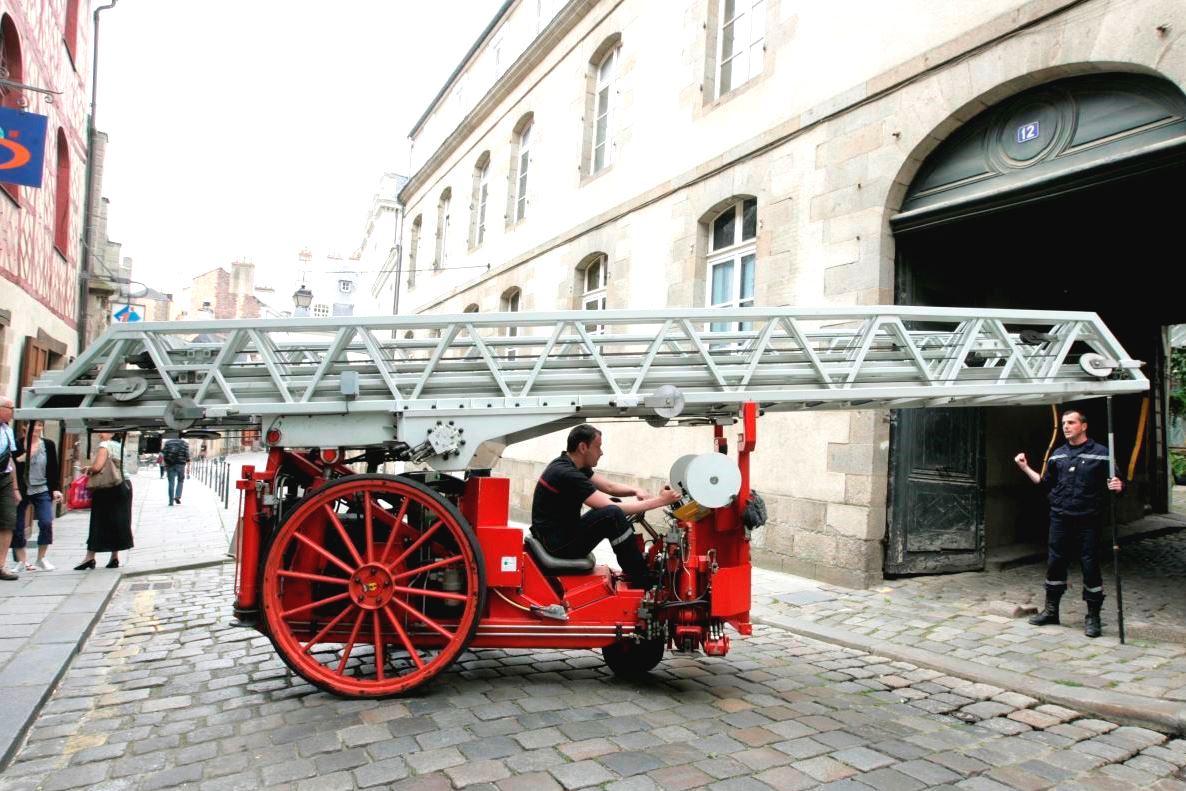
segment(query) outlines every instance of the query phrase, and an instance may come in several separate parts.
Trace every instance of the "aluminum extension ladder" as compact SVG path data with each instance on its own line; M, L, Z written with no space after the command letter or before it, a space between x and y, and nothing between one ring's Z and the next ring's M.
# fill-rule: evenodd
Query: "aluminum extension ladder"
M17 419L65 420L69 430L260 428L285 447L373 447L404 442L419 449L417 457L442 470L487 465L507 444L583 421L611 418L715 422L733 420L744 402L755 401L766 411L1033 404L1145 391L1149 382L1095 313L870 306L866 307L712 309L480 314L115 324L65 370L47 372L24 391Z

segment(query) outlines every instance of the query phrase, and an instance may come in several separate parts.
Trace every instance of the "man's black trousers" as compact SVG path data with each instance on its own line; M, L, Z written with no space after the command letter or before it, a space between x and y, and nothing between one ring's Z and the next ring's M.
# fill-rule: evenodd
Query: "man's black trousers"
M1083 600L1089 602L1101 602L1104 598L1098 552L1098 544L1102 521L1101 515L1072 516L1051 511L1046 582L1047 589L1065 590L1069 563L1078 555L1083 577Z
M583 515L578 526L566 535L554 537L555 544L548 547L550 554L560 558L575 559L584 558L603 540L609 541L621 568L633 587L647 587L647 575L645 562L634 536L634 531L622 509L615 504L599 508L591 509Z

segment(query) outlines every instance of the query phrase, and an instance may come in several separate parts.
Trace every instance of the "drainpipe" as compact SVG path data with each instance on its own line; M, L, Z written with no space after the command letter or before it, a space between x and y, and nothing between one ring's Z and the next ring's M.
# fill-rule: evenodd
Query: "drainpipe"
M79 260L79 294L77 314L78 318L78 336L77 353L81 353L87 344L89 278L92 270L91 261L94 253L95 241L92 227L94 176L94 153L97 128L96 120L99 38L99 13L114 7L120 0L111 0L108 4L96 8L93 13L91 92L87 132L87 162L85 172L85 184L83 214L83 234L81 254Z

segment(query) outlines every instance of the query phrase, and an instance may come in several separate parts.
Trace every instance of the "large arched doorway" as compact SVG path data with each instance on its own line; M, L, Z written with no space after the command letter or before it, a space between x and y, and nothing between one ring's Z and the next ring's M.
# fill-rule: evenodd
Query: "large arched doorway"
M1165 377L1168 325L1186 321L1186 300L1182 299L1183 244L1181 198L1186 182L1186 96L1173 84L1154 76L1118 73L1069 78L1031 89L981 113L936 149L923 164L892 224L896 243L896 301L905 304L1097 311L1133 357L1143 360L1153 385L1147 404L1142 397L1116 399L1114 431L1118 470L1133 480L1120 504L1121 519L1168 510ZM1010 459L1019 449L1041 458L1052 438L1056 420L1048 407L904 411L897 416L891 442L890 513L885 571L890 574L958 571L983 568L988 555L1014 545L1045 543L1045 503L1040 491L1018 474ZM1095 438L1106 441L1103 401L1082 403Z

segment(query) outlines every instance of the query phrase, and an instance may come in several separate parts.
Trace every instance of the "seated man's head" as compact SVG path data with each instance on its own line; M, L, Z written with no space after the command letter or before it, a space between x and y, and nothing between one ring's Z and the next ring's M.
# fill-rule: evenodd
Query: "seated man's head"
M594 467L599 461L603 454L602 445L602 433L589 424L582 424L572 429L568 436L566 449L567 453L577 467Z

